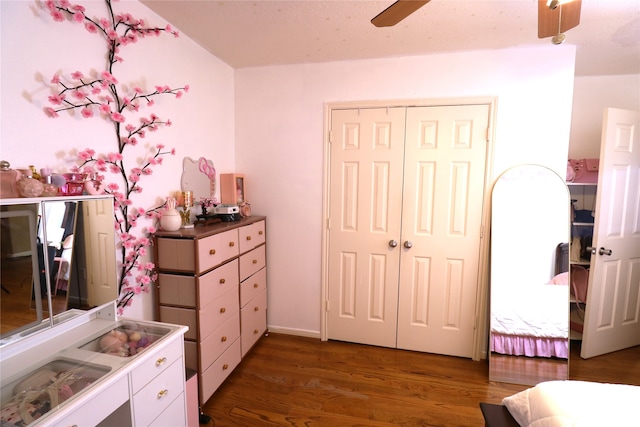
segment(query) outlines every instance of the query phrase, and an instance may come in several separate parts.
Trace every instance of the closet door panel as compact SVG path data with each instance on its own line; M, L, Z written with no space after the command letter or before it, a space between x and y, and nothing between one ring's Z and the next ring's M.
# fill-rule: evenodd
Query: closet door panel
M475 316L475 303L478 279L481 215L483 203L485 165L489 107L485 105L472 106L414 107L407 109L407 122L404 176L404 195L402 222L402 242L411 242L410 248L403 247L401 257L398 320L398 348L468 357L472 357Z
M329 252L329 289L328 324L329 338L367 344L395 347L397 311L397 281L400 247L391 247L389 241L399 241L401 212L404 139L404 108L341 110L332 112L331 151L331 194Z

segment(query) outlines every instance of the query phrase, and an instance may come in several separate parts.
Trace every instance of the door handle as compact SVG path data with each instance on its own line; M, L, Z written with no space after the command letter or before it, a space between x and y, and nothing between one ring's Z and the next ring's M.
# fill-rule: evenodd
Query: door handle
M588 251L595 255L597 250L597 248L596 247L588 246L586 248L587 252Z
M601 255L605 255L610 256L612 255L612 251L611 249L607 249L603 247L600 247L598 253Z
M411 241L405 241L404 243L404 247L408 249L412 248L412 246L413 246Z
M392 239L393 240L390 240L388 244L389 246L389 247L393 248L397 247L398 243L397 241Z

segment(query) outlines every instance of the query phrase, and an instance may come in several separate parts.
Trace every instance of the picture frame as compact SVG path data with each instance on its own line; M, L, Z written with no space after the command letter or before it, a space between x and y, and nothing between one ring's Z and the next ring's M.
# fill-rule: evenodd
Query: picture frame
M231 174L220 174L220 181L221 203L223 204L238 205L246 201L245 175L243 174L229 173Z

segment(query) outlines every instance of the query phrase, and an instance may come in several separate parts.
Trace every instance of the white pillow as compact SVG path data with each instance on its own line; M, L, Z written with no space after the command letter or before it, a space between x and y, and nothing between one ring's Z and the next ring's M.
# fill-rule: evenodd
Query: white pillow
M506 398L502 402L507 408L515 420L523 427L550 427L579 426L584 427L625 426L638 425L638 406L640 402L640 387L628 385L599 383L580 381L550 381L542 383Z

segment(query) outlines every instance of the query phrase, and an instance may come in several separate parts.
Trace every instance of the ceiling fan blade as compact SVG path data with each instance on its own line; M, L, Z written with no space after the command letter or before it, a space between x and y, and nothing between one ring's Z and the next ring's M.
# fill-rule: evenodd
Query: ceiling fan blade
M423 6L431 0L398 0L383 11L371 20L372 24L378 27L386 27L395 25Z
M575 0L562 4L553 10L548 7L546 0L538 0L538 38L544 38L553 36L566 31L577 26L580 22L580 16L582 0ZM562 11L562 17L559 25L560 8Z

